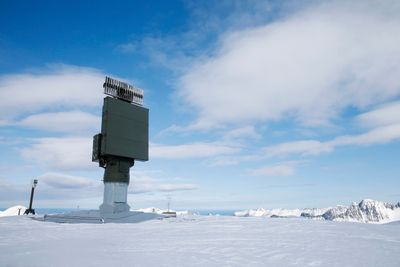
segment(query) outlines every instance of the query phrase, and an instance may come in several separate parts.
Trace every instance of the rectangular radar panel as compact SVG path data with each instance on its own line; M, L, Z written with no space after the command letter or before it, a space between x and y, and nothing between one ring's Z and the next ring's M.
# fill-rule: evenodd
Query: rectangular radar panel
M100 152L101 156L105 156L109 155L130 158L141 161L148 161L148 140L149 110L141 106L131 104L125 101L110 97L105 97L104 99L101 136L101 143Z

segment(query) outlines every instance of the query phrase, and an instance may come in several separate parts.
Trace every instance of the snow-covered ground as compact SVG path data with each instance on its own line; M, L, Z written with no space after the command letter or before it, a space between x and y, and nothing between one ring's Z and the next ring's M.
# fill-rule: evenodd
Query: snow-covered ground
M182 216L175 218L149 221L133 224L64 224L36 221L26 216L0 217L0 266L387 266L400 266L400 222L381 225L311 220L302 218L231 217L217 216Z

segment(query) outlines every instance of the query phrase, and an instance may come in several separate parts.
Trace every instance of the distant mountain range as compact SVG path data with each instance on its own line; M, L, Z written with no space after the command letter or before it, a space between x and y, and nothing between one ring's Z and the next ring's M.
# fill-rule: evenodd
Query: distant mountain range
M235 212L235 216L242 217L301 217L324 220L337 221L343 221L367 223L386 223L396 221L400 221L400 202L396 204L392 204L370 199L364 199L358 204L354 202L349 206L338 206L330 208L295 209L278 209L266 210L261 208L257 209L253 209Z

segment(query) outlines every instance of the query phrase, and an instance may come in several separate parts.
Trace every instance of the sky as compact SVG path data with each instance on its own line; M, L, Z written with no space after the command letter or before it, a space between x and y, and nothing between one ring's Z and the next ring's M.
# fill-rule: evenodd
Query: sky
M400 1L311 1L17 1L0 1L0 166L0 208L19 204L28 205L31 180L38 179L34 206L44 208L96 208L102 203L103 185L103 169L91 160L92 137L100 132L103 95L102 84L106 75L128 82L145 90L144 104L150 111L150 161L136 163L131 170L128 203L132 208L154 207L165 208L169 198L174 209L223 209L327 207L370 198L394 203L400 201Z

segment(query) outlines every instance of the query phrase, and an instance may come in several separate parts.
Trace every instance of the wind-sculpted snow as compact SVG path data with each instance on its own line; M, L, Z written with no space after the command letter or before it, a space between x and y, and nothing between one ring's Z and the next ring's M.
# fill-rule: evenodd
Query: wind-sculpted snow
M26 207L18 205L19 206L14 206L7 209L3 211L0 211L0 217L15 216L21 215L25 213Z
M157 266L269 266L329 266L400 267L400 224L376 225L326 221L307 220L299 218L287 218L275 219L263 217L249 217L245 218L218 216L188 216L130 224L59 224L32 220L26 216L0 217L0 266L33 267L62 266L144 266L148 267Z
M361 223L386 223L400 220L400 202L395 205L379 201L368 199L364 199L359 204L353 203L349 206L337 206L333 208L317 209L301 209L303 210L295 209L291 210L285 209L281 209L265 210L261 208L256 210L248 210L235 212L235 216L242 217L304 217L316 219L322 219L336 221L363 222Z

